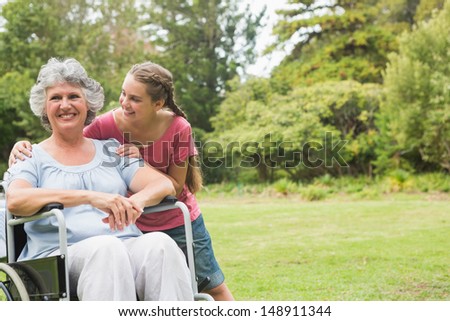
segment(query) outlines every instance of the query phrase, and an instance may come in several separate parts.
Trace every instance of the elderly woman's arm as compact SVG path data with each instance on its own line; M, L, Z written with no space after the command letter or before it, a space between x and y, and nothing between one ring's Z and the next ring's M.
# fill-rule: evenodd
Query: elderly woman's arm
M15 215L20 216L31 216L41 209L44 205L54 202L62 203L66 207L71 207L83 204L89 204L107 213L111 219L104 220L105 223L109 223L111 229L120 229L134 221L137 216L141 213L133 201L121 195L85 190L62 190L39 188L32 187L30 183L22 179L16 179L11 182L7 190L7 206L9 211Z
M63 204L67 207L79 205L83 200L87 198L85 191L72 191L36 188L32 187L30 183L22 179L16 179L9 184L6 194L8 210L15 215L22 216L31 216L41 209L46 204L54 202L59 202Z
M34 214L47 204L54 202L60 202L66 207L77 206L83 204L89 204L109 214L108 218L104 219L104 223L109 223L111 229L117 228L121 229L124 226L135 222L142 212L144 207L158 204L165 196L171 195L175 195L175 189L171 180L155 169L147 165L137 170L130 185L130 189L134 194L129 198L119 195L93 191L89 190L62 190L39 188L34 188L28 181L21 179L12 180L7 190L7 202L8 210L15 215L20 216L30 216Z

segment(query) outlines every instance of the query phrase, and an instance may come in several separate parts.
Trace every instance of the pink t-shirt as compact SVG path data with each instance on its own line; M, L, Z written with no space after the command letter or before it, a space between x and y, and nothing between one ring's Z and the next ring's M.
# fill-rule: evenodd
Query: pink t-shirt
M182 117L174 115L172 123L160 139L141 148L140 152L145 161L157 169L167 174L168 169L171 164L178 164L187 160L189 156L198 155L192 136L192 130L190 125L187 120ZM131 142L127 138L128 136L119 129L116 124L114 119L113 110L97 117L91 124L84 129L84 136L97 139L102 139L115 138L122 144ZM136 223L139 228L144 231L152 231L165 230L180 226L184 224L183 214L180 209L175 209L157 213L141 216ZM201 214L195 197L189 190L185 184L181 193L177 198L181 201L186 204L190 212L191 222Z

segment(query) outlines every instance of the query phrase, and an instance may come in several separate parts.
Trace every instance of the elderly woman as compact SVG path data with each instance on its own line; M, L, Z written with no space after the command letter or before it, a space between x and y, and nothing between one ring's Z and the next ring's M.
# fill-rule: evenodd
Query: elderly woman
M143 235L134 224L145 206L157 204L167 195L174 195L175 191L170 180L138 159L118 158L115 150L120 144L114 140L102 141L85 138L82 129L93 120L97 111L103 106L104 97L102 88L99 83L88 77L83 67L75 59L59 60L52 58L41 69L36 83L31 90L30 101L31 108L51 134L49 138L34 146L32 158L23 161L19 161L9 169L8 187L6 196L9 212L19 216L31 216L46 204L57 201L63 204L68 236L68 264L70 281L80 300L135 300L137 296L141 300L192 300L192 294L189 273L184 256L172 239L163 233L156 232ZM19 259L26 259L50 256L58 253L58 232L53 217L25 224L25 229L28 236L28 242ZM134 193L130 198L126 197L128 191Z

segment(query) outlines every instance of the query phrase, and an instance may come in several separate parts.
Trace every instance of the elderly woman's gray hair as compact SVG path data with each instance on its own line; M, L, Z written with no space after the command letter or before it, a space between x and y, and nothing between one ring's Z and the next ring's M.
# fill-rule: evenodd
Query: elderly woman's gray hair
M104 103L104 95L102 86L96 81L88 76L85 70L79 62L72 58L61 60L54 58L50 58L47 64L42 66L38 76L36 84L32 87L29 100L31 109L35 115L39 116L43 125L46 129L51 130L51 127L45 111L46 103L46 90L60 83L70 83L79 86L82 90L87 101L88 111L87 118L84 125L90 124L96 116L96 112L102 108Z

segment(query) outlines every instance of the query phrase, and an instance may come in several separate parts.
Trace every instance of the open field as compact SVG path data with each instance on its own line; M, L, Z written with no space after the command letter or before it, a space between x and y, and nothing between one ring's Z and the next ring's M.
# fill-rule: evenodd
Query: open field
M450 300L450 203L447 196L433 197L422 195L395 195L374 201L366 200L350 201L336 200L313 202L285 199L266 200L258 198L199 199L207 226L212 236L217 257L227 278L226 282L233 292L237 300L439 300Z

